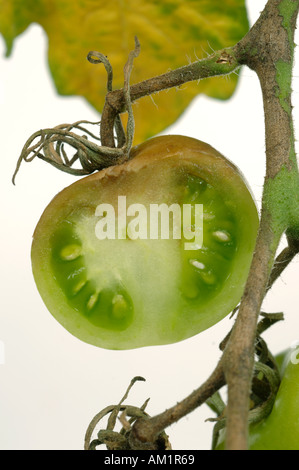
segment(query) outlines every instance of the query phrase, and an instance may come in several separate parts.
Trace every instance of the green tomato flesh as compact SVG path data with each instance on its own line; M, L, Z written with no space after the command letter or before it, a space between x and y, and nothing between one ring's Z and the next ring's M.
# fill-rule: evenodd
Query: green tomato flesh
M36 285L45 304L54 317L71 333L85 342L108 349L127 349L172 343L186 339L210 327L232 311L241 298L252 258L258 226L257 209L245 181L235 166L210 146L195 139L179 136L164 136L154 138L133 149L130 160L122 165L114 166L75 182L56 196L45 210L35 230L32 247L32 266ZM184 237L178 238L170 231L169 239L132 236L141 226L140 206L132 206L138 210L125 217L118 205L118 196L126 196L126 209L137 203L146 208L146 226L149 231L151 206L166 204L169 209L174 203L182 209L188 204L191 208L191 227L195 224L195 204L203 204L203 246L186 249ZM101 220L96 211L99 204L108 204L113 207L116 218L116 239L96 237L97 224ZM182 216L181 225L182 233L188 229ZM126 220L126 226L119 225L119 220ZM171 216L168 224L171 230Z
M299 450L299 363L298 358L299 354L296 355L294 351L288 351L285 355L283 367L283 375L273 408L269 416L259 423L250 426L248 445L249 450ZM223 432L219 440L216 450L224 450L224 445L225 433Z

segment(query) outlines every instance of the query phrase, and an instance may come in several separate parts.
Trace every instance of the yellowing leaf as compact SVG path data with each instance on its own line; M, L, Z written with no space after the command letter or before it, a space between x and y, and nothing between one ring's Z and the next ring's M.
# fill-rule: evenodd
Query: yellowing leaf
M244 36L248 29L245 0L69 0L0 0L0 31L5 39L7 47L7 55L11 54L14 38L24 31L32 22L39 23L47 33L49 41L48 53L50 69L58 92L62 95L81 95L101 113L106 92L106 73L103 66L89 63L86 58L89 51L96 50L106 55L112 65L114 73L114 89L123 87L123 68L129 53L134 47L134 36L137 36L141 44L141 55L135 60L131 80L132 84L187 64L207 55L214 50L233 45ZM204 93L215 98L224 99L230 97L236 86L237 77L233 75L228 78L214 78L186 84L182 88L160 92L152 97L141 98L134 106L134 112L136 124L135 143L145 139L160 132L174 122L198 93Z

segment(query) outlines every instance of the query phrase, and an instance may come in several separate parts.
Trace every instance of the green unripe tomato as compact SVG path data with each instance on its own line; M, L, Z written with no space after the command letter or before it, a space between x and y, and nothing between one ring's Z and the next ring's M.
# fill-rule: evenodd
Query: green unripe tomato
M256 424L250 426L248 446L249 450L299 450L299 349L296 350L290 350L285 353L281 368L282 374L282 380L271 412L267 418ZM224 450L224 445L225 431L220 436L216 450Z
M234 165L209 145L192 138L177 136L165 136L154 138L132 149L129 162L111 167L79 180L62 191L53 199L43 213L34 233L32 248L32 266L36 285L45 304L54 317L71 333L85 342L108 349L127 349L172 343L186 339L210 327L232 311L242 296L254 249L259 220L255 203L243 177Z

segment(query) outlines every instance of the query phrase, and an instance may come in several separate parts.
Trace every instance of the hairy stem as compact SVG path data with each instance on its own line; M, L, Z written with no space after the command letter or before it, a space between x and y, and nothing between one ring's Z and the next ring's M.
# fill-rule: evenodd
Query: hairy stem
M271 272L267 288L267 291L270 290L274 283L280 276L282 273L286 268L292 261L299 251L299 247L290 245L284 249L277 257L274 264L273 268Z
M231 73L241 66L235 56L234 48L227 48L216 52L206 58L163 74L133 85L130 88L130 97L132 103L141 98L169 88L177 87L187 82ZM107 94L102 114L101 139L103 146L114 147L114 140L113 135L114 121L119 114L126 110L125 105L125 94L123 89L119 89L111 92Z
M222 357L222 362L228 390L226 446L230 450L247 450L247 442L249 403L249 399L251 388L251 382L254 363L254 348L256 333L257 321L265 294L272 265L274 260L275 252L279 242L279 237L274 235L266 215L262 219L256 247L256 256L254 256L253 261L242 301L239 309L238 316Z
M154 443L156 438L165 428L178 421L203 403L223 386L225 385L225 381L221 365L218 365L209 378L196 390L183 400L160 414L146 420L137 420L132 429L132 443L135 443L136 447L143 443Z
M269 283L270 274L278 244L283 233L289 227L292 199L295 200L298 187L298 173L294 149L291 97L291 77L293 61L294 33L299 4L299 0L269 0L259 19L250 32L239 45L245 61L258 75L263 95L265 119L266 153L266 174L263 197L261 223L254 257L246 288L236 322L223 356L223 365L228 388L228 397L226 445L229 450L247 450L249 398L254 359L254 345L258 314ZM289 194L283 198L282 191ZM284 78L280 77L283 70Z

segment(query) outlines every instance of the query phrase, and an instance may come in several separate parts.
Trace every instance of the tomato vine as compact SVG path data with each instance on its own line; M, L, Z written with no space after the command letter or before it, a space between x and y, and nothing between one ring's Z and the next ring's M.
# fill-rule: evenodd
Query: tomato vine
M136 419L130 430L131 441L136 448L155 448L157 439L166 428L199 406L221 389L224 385L228 385L228 401L226 413L226 449L242 450L247 448L249 410L248 405L255 365L257 326L262 303L266 294L282 271L299 252L299 180L295 149L294 127L292 117L291 88L294 47L294 35L299 7L299 0L269 0L259 18L244 38L234 46L214 53L205 59L131 86L129 82L133 61L139 53L139 45L137 41L125 68L124 89L112 90L111 71L108 64L100 53L93 52L88 56L93 63L104 62L108 75L107 93L100 126L101 145L93 144L84 136L78 137L71 129L81 129L81 123L37 132L28 140L19 159L16 172L23 160L30 161L37 156L62 169L76 174L72 164L79 159L83 167L78 174L87 174L128 159L133 137L134 122L131 104L140 98L187 82L212 76L229 74L245 64L255 71L259 79L264 102L266 153L266 173L259 230L254 257L244 293L233 328L225 345L221 359L205 383L181 402L154 417L141 417ZM62 143L71 144L77 151L74 158L67 159ZM124 111L128 112L129 119L126 136L121 126L119 116ZM287 234L288 248L276 257L279 243L283 234ZM38 144L31 145L36 137L40 138ZM52 146L57 141L56 149Z

